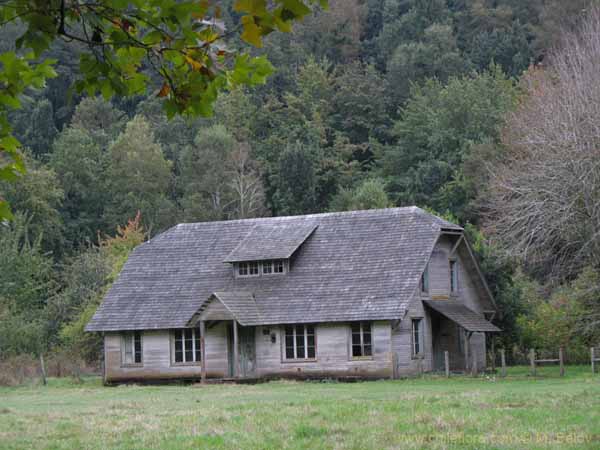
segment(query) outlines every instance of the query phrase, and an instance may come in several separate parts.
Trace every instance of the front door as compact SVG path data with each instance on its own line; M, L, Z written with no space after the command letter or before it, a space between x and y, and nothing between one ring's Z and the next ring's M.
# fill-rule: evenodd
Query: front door
M240 377L250 377L255 376L256 362L255 337L255 327L244 327L238 325L238 331L239 359ZM229 377L233 377L235 374L234 363L234 346L233 327L231 323L227 326L228 330L228 373Z
M255 327L249 326L245 327L239 326L240 364L241 377L251 377L255 375L256 363L255 336Z

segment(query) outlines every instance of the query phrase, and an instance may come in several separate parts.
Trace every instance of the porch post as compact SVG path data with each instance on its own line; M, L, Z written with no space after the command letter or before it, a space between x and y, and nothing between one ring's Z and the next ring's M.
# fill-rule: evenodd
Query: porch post
M235 379L240 377L239 354L238 326L237 322L234 318L233 323L233 335L234 343L233 341L234 358L233 365L234 375Z
M201 379L202 383L206 383L206 362L205 339L205 334L206 330L205 321L200 321L200 334L201 356Z
M465 370L467 373L469 369L470 345L470 338L469 334L466 329L465 331L464 329L465 343Z

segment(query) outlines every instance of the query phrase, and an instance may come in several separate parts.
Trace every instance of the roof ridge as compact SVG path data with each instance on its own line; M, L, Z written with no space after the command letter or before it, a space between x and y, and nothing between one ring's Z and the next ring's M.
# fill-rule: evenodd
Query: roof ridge
M213 221L187 222L180 223L170 228L184 227L202 224L221 224L225 223L254 222L281 221L296 219L315 219L325 217L345 216L356 215L378 215L389 213L412 212L417 213L438 219L447 222L443 219L419 207L412 206L385 208L367 209L347 211L340 211L320 213L301 214L293 215L277 216L261 217L238 219L233 219Z

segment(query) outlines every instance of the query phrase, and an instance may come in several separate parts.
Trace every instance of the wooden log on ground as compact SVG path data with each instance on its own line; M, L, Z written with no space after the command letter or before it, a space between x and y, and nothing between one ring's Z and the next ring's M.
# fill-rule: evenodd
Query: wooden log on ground
M445 370L445 374L448 379L450 375L449 356L449 352L447 351L444 352Z
M501 375L502 377L506 377L506 364L505 353L505 349L501 349L500 351L501 357Z
M532 376L536 376L536 368L535 351L534 349L530 349L529 357L530 361L531 373Z

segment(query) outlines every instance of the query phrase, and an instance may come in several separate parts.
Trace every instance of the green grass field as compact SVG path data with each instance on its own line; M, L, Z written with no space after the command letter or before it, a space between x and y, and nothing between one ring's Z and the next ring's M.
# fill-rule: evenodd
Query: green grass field
M404 448L507 448L600 448L600 374L592 377L588 367L567 367L567 377L558 378L558 368L543 368L536 379L528 378L526 368L511 368L507 379L454 377L449 380L434 375L418 379L356 383L274 382L256 385L180 385L103 387L99 378L89 378L79 385L67 379L51 379L48 386L25 386L14 388L0 388L0 449L49 448L53 449L226 448L247 449L314 448L367 449Z

